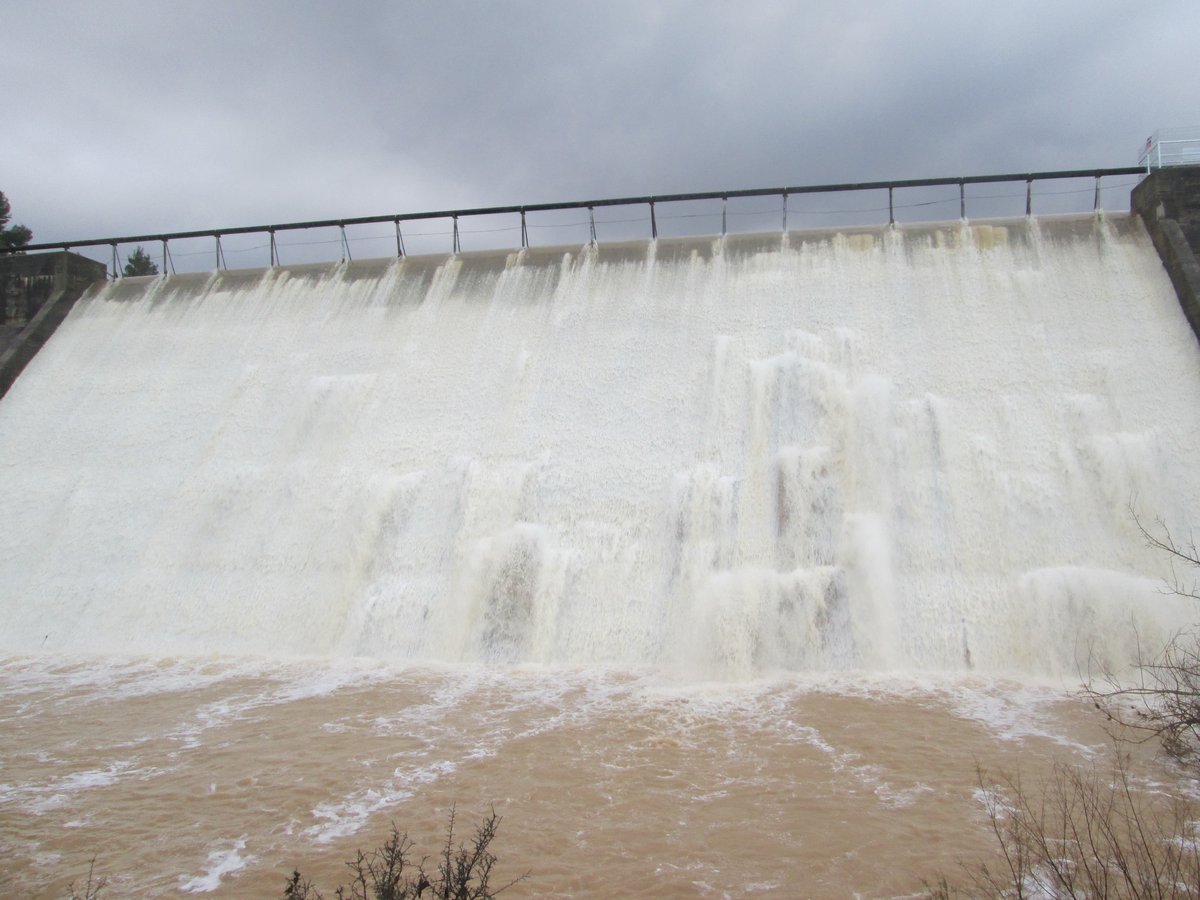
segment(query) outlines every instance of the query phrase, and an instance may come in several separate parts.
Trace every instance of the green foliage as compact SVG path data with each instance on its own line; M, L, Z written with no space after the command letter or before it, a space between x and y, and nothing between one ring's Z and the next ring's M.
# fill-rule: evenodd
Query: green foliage
M133 253L128 256L123 272L124 276L131 277L153 275L158 274L159 269L142 247L138 246Z
M0 191L0 248L18 248L26 245L32 240L32 233L30 229L22 225L8 226L11 216L11 206L4 194Z

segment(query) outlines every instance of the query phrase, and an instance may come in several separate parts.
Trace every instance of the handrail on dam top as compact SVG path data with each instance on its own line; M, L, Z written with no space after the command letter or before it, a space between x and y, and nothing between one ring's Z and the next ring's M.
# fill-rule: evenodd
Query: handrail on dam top
M349 244L346 237L346 226L393 223L395 227L396 253L399 258L407 255L400 226L404 222L449 218L453 223L452 253L460 253L459 218L519 213L521 248L529 247L527 216L531 213L567 210L588 210L591 241L595 241L595 208L644 205L649 207L652 239L659 237L655 205L691 201L722 200L722 235L725 231L725 205L730 198L782 196L782 228L787 231L788 196L796 195L888 190L888 225L895 224L894 192L898 189L957 185L959 189L959 214L966 219L966 185L1008 182L1025 182L1025 215L1032 215L1032 186L1035 181L1084 178L1095 178L1094 209L1100 209L1100 179L1109 176L1145 175L1144 166L973 176L795 186L637 196L578 201L483 207L282 223L39 243L17 248L0 248L0 255L39 250L69 250L87 247L110 246L113 252L113 277L119 276L117 247L124 244L161 243L164 272L170 257L168 242L177 240L213 237L216 269L226 268L220 238L234 235L269 234L271 267L279 264L275 235L280 232L322 228L339 228L343 258L349 258Z

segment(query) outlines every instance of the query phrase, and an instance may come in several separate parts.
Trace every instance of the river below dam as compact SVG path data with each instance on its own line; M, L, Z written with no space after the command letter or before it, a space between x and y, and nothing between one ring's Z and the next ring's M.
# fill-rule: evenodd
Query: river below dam
M278 896L294 867L330 895L347 876L343 861L382 842L392 821L431 856L440 849L449 810L456 806L460 836L492 808L501 816L495 884L528 873L506 896L907 896L941 872L956 876L959 863L989 859L994 850L977 768L1038 782L1054 763L1107 766L1111 747L1097 712L1058 686L979 678L888 675L782 676L743 684L681 684L662 672L527 668L394 668L367 661L79 660L9 658L0 669L0 845L5 859L0 884L8 893L60 897L94 857L114 896ZM1141 747L1134 770L1140 786L1184 788L1183 780Z

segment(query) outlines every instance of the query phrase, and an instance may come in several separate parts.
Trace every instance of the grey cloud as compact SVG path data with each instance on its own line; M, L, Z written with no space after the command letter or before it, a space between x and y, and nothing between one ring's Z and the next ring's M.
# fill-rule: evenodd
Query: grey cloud
M1 99L0 186L40 239L444 207L781 184L1129 164L1140 140L1157 125L1191 124L1194 83L1186 40L1200 31L1200 6L1143 4L1134 15L1117 2L993 3L671 2L447 3L105 2L6 4L6 66L24 88Z

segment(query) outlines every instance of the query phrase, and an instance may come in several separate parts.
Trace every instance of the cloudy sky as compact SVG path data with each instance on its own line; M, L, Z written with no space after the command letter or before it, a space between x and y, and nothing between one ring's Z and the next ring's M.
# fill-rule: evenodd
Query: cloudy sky
M0 96L0 188L39 241L450 208L747 187L1133 165L1145 136L1160 126L1200 124L1195 39L1200 32L1200 2L1077 0L919 2L843 0L596 0L391 2L264 0L0 0L6 90Z

